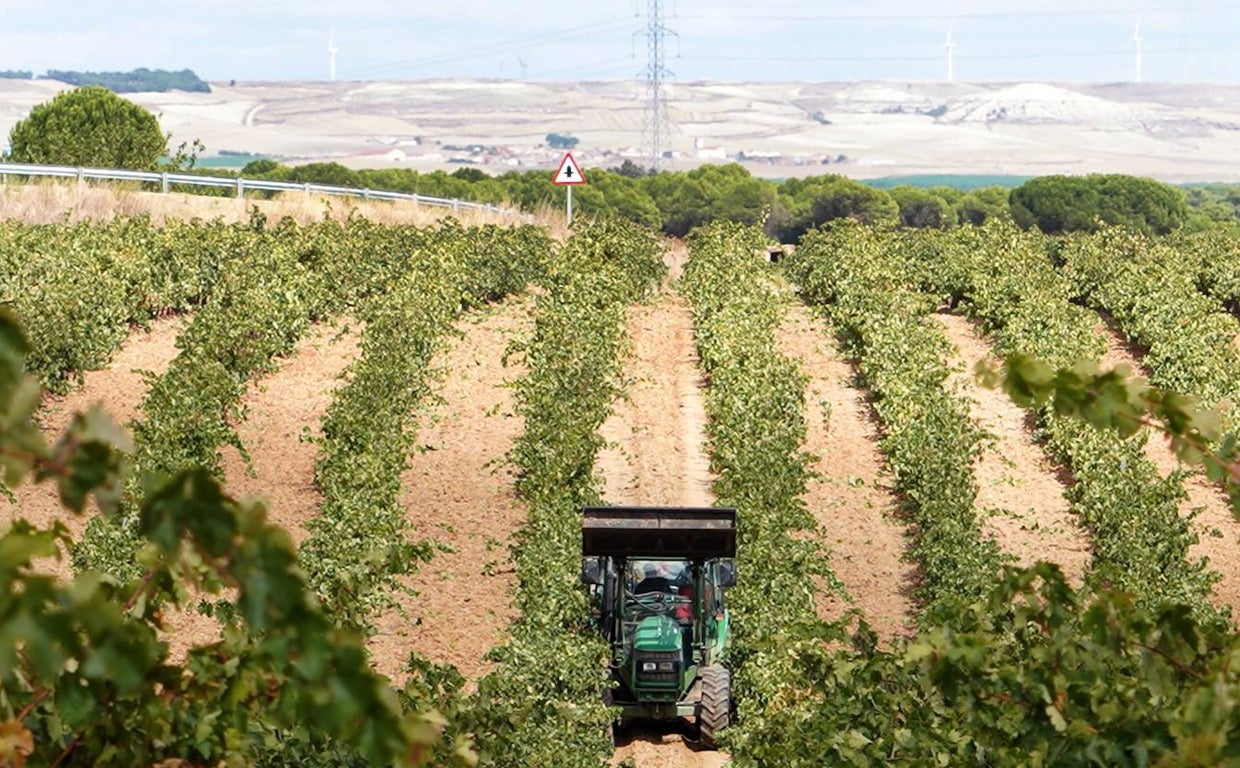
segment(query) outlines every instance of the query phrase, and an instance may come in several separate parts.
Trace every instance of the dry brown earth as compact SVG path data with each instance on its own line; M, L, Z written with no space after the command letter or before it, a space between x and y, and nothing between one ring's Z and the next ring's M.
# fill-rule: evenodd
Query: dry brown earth
M266 503L269 521L284 528L298 546L307 534L303 524L318 514L322 498L314 484L314 471L317 452L317 445L306 438L321 437L321 424L336 388L342 385L346 369L358 356L360 327L344 322L314 326L289 356L281 360L273 373L251 384L243 402L247 417L235 428L251 459L251 467L247 468L239 453L229 445L222 448L222 464L229 493L237 497L255 496Z
M472 210L454 212L450 209L403 202L367 201L344 197L330 197L300 193L283 193L270 200L243 199L176 193L164 194L131 190L104 182L81 184L49 180L37 183L0 185L0 219L15 219L33 223L93 220L97 221L148 215L157 226L170 220L217 219L232 222L246 222L255 208L274 221L288 217L302 224L329 219L343 221L354 215L385 224L431 225L448 215L467 225L506 224L534 219L563 222L562 212L557 210L547 218Z
M459 326L464 333L431 363L444 373L437 393L443 402L426 409L417 428L417 450L403 479L402 503L416 540L432 540L451 550L439 552L410 581L418 596L397 596L409 615L406 620L394 612L381 618L370 644L376 668L397 680L410 649L440 663L451 663L472 683L492 668L483 655L503 642L505 630L516 616L510 604L516 581L509 553L512 536L525 520L525 507L515 496L512 473L504 457L523 430L523 421L515 413L510 383L523 375L519 366L504 367L504 352L510 341L531 332L530 298L518 298L469 317Z
M252 497L265 503L268 521L286 530L295 545L307 536L303 524L317 514L322 500L314 485L315 444L302 439L303 435L319 437L322 419L347 366L357 356L359 330L343 322L339 325L321 324L312 328L289 355L278 360L275 372L251 382L242 400L246 418L234 427L251 460L249 467L233 446L220 446L221 462L227 493L238 498ZM217 621L198 612L192 600L189 606L168 616L168 638L172 660L180 660L190 648L214 643L221 636Z
M997 365L989 345L968 319L952 314L934 315L957 350L948 384L967 398L973 422L987 434L973 468L979 489L975 504L986 534L994 538L1003 552L1015 556L1019 565L1028 566L1042 559L1057 563L1072 584L1080 585L1091 560L1091 544L1087 532L1081 528L1064 495L1064 469L1055 465L1031 436L1029 414L1000 390L980 387L973 374L976 364L983 359Z
M634 348L623 373L628 385L625 397L616 403L612 414L600 431L609 444L598 456L597 467L603 482L603 498L610 503L653 506L709 506L713 501L709 461L703 450L705 417L689 307L681 297L668 293L652 304L631 306L627 312L627 329Z
M98 403L119 424L126 425L139 415L139 407L147 389L143 371L161 374L178 352L174 342L186 322L180 316L153 320L149 330L136 329L132 332L105 368L85 373L82 387L63 397L48 395L37 417L48 441L56 439L76 413ZM45 483L38 485L23 485L16 490L17 506L11 506L0 499L0 521L21 515L36 526L46 527L56 520L64 522L74 540L78 540L94 512L89 510L83 515L73 516L61 507L53 484ZM67 560L62 560L53 568L58 576L67 577L72 575Z
M810 468L814 474L804 500L820 527L829 553L830 566L854 602L852 606L832 595L820 591L819 614L830 621L854 606L885 641L907 633L913 607L909 594L915 585L916 568L905 560L907 526L898 519L898 504L877 443L879 436L861 390L848 386L854 372L832 343L826 324L797 302L787 306L778 334L779 351L797 362L809 379L806 395L807 438L805 449L817 458Z

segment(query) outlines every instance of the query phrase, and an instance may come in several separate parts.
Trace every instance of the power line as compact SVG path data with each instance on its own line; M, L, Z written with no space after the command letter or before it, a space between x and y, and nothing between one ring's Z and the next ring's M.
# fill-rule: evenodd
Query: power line
M590 69L582 70L583 62L579 62L569 66L559 67L553 69L536 71L531 75L535 79L554 79L560 76L571 75L573 80L580 80L588 76L592 76L624 72L631 77L632 56L622 56L599 61L585 62L584 65L592 67Z
M646 90L646 112L642 146L647 153L649 167L657 171L660 166L671 125L669 115L666 96L663 87L664 79L674 76L664 65L666 37L677 34L664 24L663 0L648 0L646 36L647 45Z

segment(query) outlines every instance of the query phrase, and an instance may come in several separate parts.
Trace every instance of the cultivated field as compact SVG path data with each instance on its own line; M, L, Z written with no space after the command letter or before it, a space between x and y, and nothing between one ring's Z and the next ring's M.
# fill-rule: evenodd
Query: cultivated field
M1240 389L1238 301L1214 241L1155 241L1119 234L1074 238L1052 263L1039 236L996 227L929 234L881 234L850 227L809 237L785 272L762 263L753 231L719 226L684 243L664 243L631 228L585 228L557 242L539 227L422 227L324 221L286 228L170 222L165 228L121 222L50 226L0 222L1 294L31 326L40 377L62 393L46 396L38 417L51 438L71 413L97 401L136 432L138 469L169 471L189 460L206 463L235 495L260 497L299 548L303 569L331 616L365 634L374 669L403 682L410 651L462 674L462 696L479 694L507 718L511 731L476 729L485 759L496 765L530 764L549 749L570 764L721 765L727 755L691 752L667 729L639 727L611 754L597 721L602 684L587 631L580 628L574 508L586 500L649 505L737 504L742 544L736 611L740 728L765 726L785 695L811 697L780 663L764 663L772 635L856 612L885 648L908 638L931 612L982 596L1005 565L1050 560L1074 586L1120 587L1146 607L1174 598L1202 617L1225 618L1240 605L1240 530L1219 487L1178 466L1159 435L1123 440L1050 413L1022 409L971 376L976 363L1025 348L1060 366L1091 357L1201 398L1230 417ZM113 527L80 521L70 528L88 547L74 555L81 565L128 574ZM24 486L3 515L46 525L59 516L53 488ZM175 620L174 656L215 640L219 628L191 612ZM88 292L72 275L105 264L111 281ZM751 758L762 745L741 739L735 753ZM66 303L83 295L90 311L73 315ZM85 324L73 340L56 336L71 324ZM75 245L31 253L31 242Z

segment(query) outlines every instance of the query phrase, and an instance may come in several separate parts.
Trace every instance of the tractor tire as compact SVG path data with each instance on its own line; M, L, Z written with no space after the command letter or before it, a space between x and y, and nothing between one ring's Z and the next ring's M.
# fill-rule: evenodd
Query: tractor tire
M701 685L701 694L698 718L699 738L699 749L714 750L718 748L716 735L731 724L732 716L732 701L729 670L723 666L714 665L703 668L700 673Z

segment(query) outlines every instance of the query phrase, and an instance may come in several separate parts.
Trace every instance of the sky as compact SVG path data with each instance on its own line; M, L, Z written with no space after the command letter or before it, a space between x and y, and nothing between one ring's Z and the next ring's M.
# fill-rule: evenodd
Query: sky
M191 70L210 81L329 79L329 40L335 38L338 80L373 80L465 77L546 80L627 79L642 76L647 65L646 30L653 0L438 0L170 0L0 0L0 70L66 69L120 72L138 67ZM1139 24L1142 78L1147 81L1240 81L1240 0L838 0L830 3L801 0L662 0L666 65L674 81L946 80L949 33L956 80L1130 81L1136 78Z

